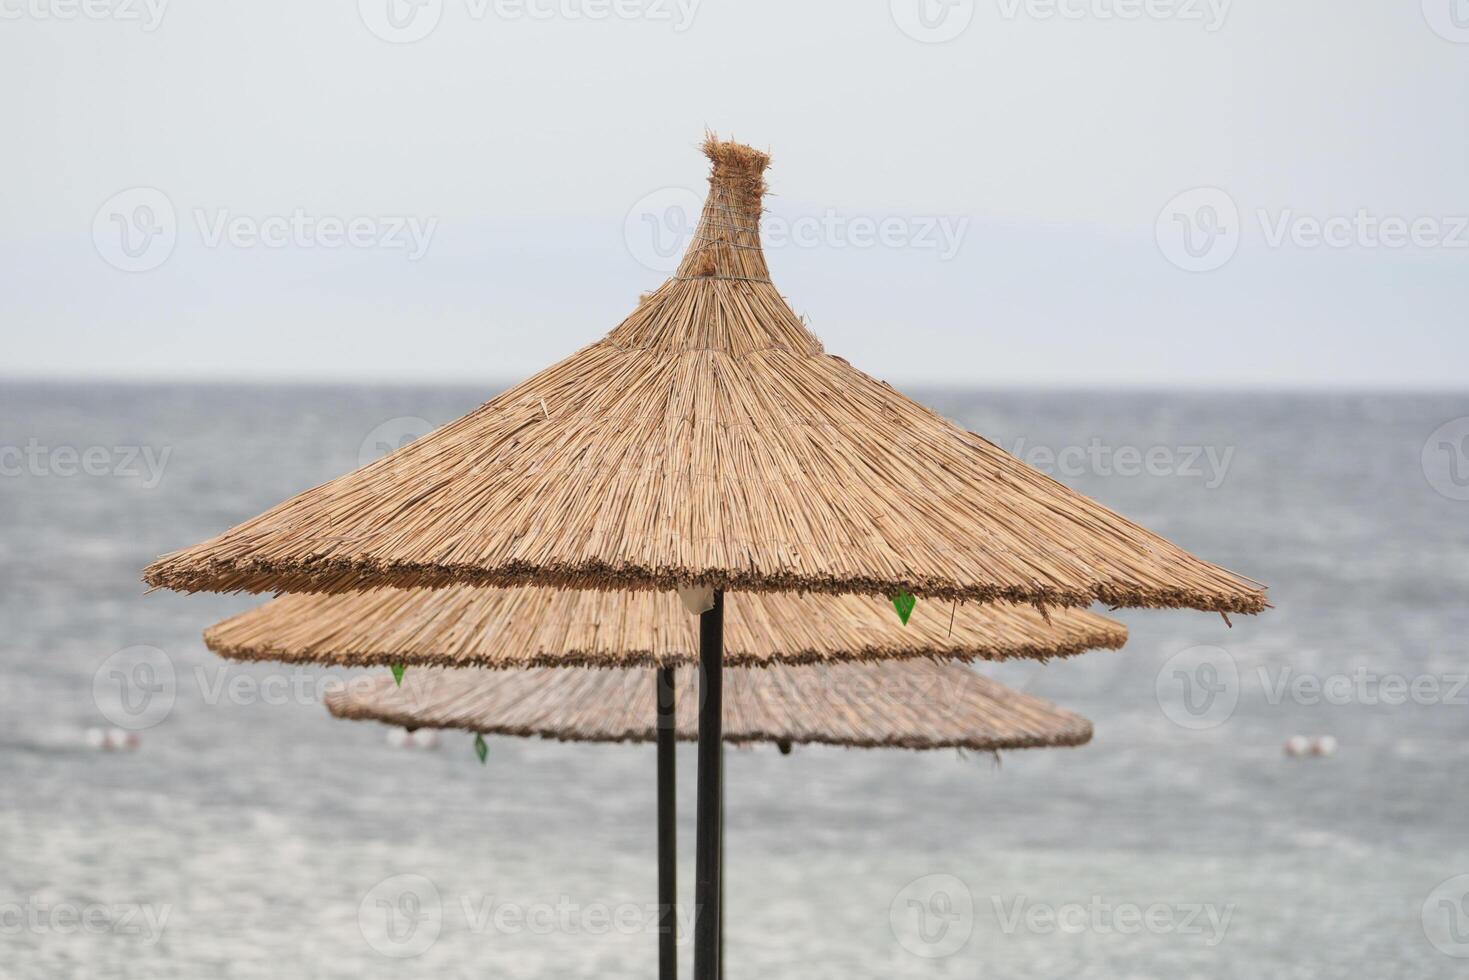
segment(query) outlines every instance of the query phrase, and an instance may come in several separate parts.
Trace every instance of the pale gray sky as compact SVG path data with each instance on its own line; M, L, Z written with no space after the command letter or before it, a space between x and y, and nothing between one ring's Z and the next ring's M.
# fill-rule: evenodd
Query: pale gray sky
M706 125L773 152L770 256L778 284L831 350L889 380L999 384L1464 386L1469 377L1469 0L864 0L342 0L329 4L258 0L0 0L0 307L7 374L147 377L516 380L606 333L649 287L707 168L695 147Z

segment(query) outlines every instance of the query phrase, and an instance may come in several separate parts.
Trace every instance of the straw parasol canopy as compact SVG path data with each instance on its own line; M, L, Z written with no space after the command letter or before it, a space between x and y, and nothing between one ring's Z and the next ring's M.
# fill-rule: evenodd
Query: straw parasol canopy
M703 148L712 162L710 191L691 245L675 275L653 292L607 336L501 394L470 414L356 471L299 495L207 541L163 557L144 571L148 584L187 591L310 592L460 584L661 591L696 585L719 590L892 594L1082 606L1092 603L1255 613L1267 606L1262 586L1205 562L1036 471L824 350L772 284L758 237L768 155L710 135Z
M203 634L208 648L232 659L361 666L380 665L504 668L590 666L651 667L699 663L698 622L671 593L613 593L540 589L489 589L460 586L437 590L385 588L338 595L290 594L216 624ZM736 594L726 598L724 664L749 666L931 657L995 660L1064 657L1099 648L1118 649L1126 642L1127 628L1112 620L1083 610L1054 610L1047 615L1031 607L1002 603L958 606L928 604L903 625L890 606L859 596Z
M924 661L913 664L850 664L729 670L725 677L723 734L728 743L811 743L868 748L997 750L1081 745L1091 740L1091 722L1041 699L1008 688L961 665ZM338 718L380 721L409 728L453 728L488 734L594 742L644 742L656 739L655 688L650 670L624 669L584 671L535 669L502 671L422 671L406 676L400 688L389 675L369 677L326 695L327 708ZM697 670L677 670L676 737L697 740Z

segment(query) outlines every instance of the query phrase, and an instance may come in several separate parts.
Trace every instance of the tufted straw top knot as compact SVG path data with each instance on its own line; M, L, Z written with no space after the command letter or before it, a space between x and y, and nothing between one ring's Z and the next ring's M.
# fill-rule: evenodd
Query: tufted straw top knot
M769 156L742 144L720 140L711 132L702 146L711 163L710 188L690 245L676 273L678 278L717 278L750 281L770 281L760 241L760 223L766 189L764 172L770 161Z
M664 591L695 585L734 591L856 593L1047 604L1179 607L1251 613L1267 607L1263 586L1206 562L1066 487L825 351L772 284L758 238L767 154L710 136L704 146L713 164L708 197L683 264L607 336L504 392L470 414L366 466L292 498L209 540L162 557L144 570L147 583L186 591L341 592L377 587L507 586Z

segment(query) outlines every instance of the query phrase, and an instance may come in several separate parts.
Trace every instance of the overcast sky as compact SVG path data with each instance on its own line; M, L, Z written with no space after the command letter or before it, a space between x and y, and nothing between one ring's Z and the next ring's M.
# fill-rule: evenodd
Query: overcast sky
M602 336L663 276L707 169L696 147L706 125L771 151L770 261L779 287L832 351L891 381L995 384L1464 387L1469 370L1469 7L1464 0L862 0L335 0L86 0L0 0L0 302L5 374L188 378L513 381Z

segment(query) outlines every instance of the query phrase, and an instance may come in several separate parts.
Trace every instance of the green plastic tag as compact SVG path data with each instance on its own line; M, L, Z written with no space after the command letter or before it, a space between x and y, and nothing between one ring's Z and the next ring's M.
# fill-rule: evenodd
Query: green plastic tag
M916 598L906 591L902 591L891 597L891 601L903 625L907 625L916 604Z

